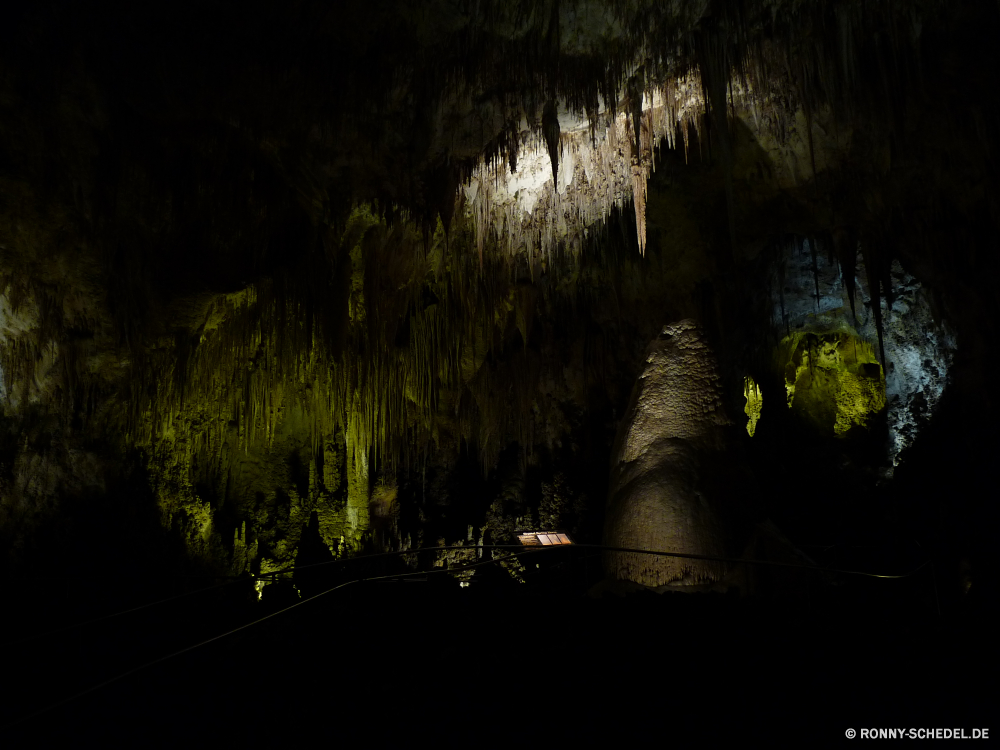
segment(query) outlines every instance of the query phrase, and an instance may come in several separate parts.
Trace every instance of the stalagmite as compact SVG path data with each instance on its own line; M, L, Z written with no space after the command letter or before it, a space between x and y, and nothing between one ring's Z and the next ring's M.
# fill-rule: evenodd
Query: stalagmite
M720 496L717 476L709 480L711 461L726 445L725 429L730 423L724 413L716 361L698 325L689 319L664 327L660 336L647 347L646 364L633 392L613 449L604 543L613 547L724 557L728 554L725 498ZM645 555L630 552L611 552L606 555L606 573L611 577L653 587L674 583L689 584L720 580L727 570L724 562Z

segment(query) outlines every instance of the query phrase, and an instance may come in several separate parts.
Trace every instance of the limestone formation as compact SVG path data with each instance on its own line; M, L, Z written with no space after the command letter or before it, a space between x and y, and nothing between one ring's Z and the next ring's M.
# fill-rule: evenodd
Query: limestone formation
M690 319L664 327L660 336L649 345L644 369L635 387L613 450L605 538L607 546L724 558L727 554L725 514L720 497L714 496L706 477L712 455L725 447L725 428L731 423L725 415L715 358L702 330ZM692 584L721 579L727 567L720 561L646 555L634 552L614 552L607 555L607 572L612 577L654 587L672 583Z

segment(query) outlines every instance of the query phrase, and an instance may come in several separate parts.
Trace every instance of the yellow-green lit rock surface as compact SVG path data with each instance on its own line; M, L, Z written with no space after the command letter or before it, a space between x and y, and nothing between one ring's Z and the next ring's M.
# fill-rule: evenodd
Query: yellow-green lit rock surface
M845 438L854 430L867 428L874 417L886 408L885 383L876 353L869 344L848 333L796 333L782 341L778 356L782 362L788 406L794 413L822 433Z

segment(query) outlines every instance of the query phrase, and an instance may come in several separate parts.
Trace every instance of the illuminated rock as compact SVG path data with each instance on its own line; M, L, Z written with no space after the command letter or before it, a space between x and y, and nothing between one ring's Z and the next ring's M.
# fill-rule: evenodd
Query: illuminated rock
M726 428L731 424L724 412L716 362L700 328L690 319L664 327L661 335L648 346L646 364L635 387L613 450L604 544L615 547L717 557L726 557L726 522L719 501L706 478L712 456L724 448ZM605 569L610 577L654 587L672 583L692 584L720 580L726 572L725 562L647 555L631 552L608 552Z
M885 383L877 354L868 343L846 333L795 333L783 342L781 350L788 353L784 367L788 407L822 433L844 437L856 428L867 428L874 416L882 412L886 406Z
M957 344L949 326L933 313L926 289L895 260L879 285L884 292L874 299L870 287L875 274L865 273L853 279L854 270L865 262L853 231L839 230L833 236L836 258L815 239L794 238L779 249L779 279L773 299L775 324L783 338L775 362L785 379L788 405L823 434L848 435L853 429L870 426L872 416L885 410L888 425L887 464L896 465L902 452L909 446L934 411L945 390ZM878 341L882 342L887 372L883 372ZM876 304L882 312L878 319L873 312Z
M699 128L704 101L699 77L684 73L646 91L631 91L634 112L606 108L603 103L593 112L574 111L563 103L560 108L550 101L542 112L526 118L541 123L535 130L526 129L516 137L516 170L508 160L494 159L480 161L460 194L470 221L474 225L479 249L493 243L507 256L539 254L548 259L561 248L580 243L590 226L607 218L611 212L633 201L640 254L645 251L647 183L655 167L653 155L658 144L687 149L689 133Z
M763 401L762 394L758 386L751 378L747 377L744 381L744 397L746 402L744 411L748 418L747 427L748 434L752 437L755 432L757 423L760 417Z

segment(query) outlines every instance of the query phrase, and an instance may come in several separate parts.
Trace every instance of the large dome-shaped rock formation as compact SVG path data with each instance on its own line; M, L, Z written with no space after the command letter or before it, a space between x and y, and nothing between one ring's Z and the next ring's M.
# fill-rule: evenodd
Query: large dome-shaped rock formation
M645 367L635 387L612 454L605 544L614 547L721 558L730 552L725 472L718 459L727 441L727 429L731 424L724 411L718 366L702 330L694 321L686 320L664 327L660 336L648 346ZM609 577L654 587L670 584L694 584L722 580L727 570L722 560L648 555L637 552L609 552L605 561Z

